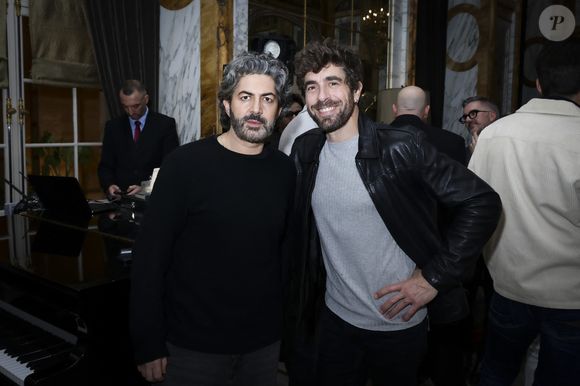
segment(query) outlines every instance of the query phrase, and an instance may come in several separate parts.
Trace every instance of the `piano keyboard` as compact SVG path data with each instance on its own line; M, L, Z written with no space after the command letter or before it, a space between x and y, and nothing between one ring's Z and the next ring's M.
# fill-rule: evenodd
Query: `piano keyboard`
M76 346L77 340L76 336L49 324L4 302L0 301L0 373L17 385L27 385L27 377L32 377L40 379L63 370L74 365L80 358L79 351Z
M0 351L0 372L5 376L18 385L24 386L24 381L28 375L32 374L34 372L24 364L20 362L15 358L11 356L4 349Z

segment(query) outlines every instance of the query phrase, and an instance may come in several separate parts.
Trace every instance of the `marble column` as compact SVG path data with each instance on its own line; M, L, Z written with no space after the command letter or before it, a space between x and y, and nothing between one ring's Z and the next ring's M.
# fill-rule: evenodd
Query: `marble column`
M201 113L200 104L200 4L201 0L194 0L185 7L178 10L169 10L161 7L160 16L160 54L159 77L159 112L175 118L181 144L190 142L200 138Z
M408 22L409 7L408 0L402 1L394 1L391 10L391 24L390 28L391 32L391 62L392 66L389 79L387 79L387 88L398 88L407 85L407 79L408 73L407 64L409 31Z
M377 98L377 121L385 123L390 123L394 118L391 106L396 100L397 95L403 85L407 85L409 71L408 64L409 18L409 13L410 9L408 0L392 2L389 11L390 22L389 33L391 42L388 53L390 66L386 66L380 70L379 77L379 88Z
M461 135L466 139L469 135L464 126L456 120L462 115L462 102L466 97L477 95L478 72L479 68L477 54L480 43L480 27L477 19L481 5L479 0L450 0L448 4L449 18L447 29L447 67L445 77L445 84L443 120L443 128Z
M248 50L248 4L249 4L248 0L234 0L233 28L234 30L233 36L234 42L234 48L233 57Z

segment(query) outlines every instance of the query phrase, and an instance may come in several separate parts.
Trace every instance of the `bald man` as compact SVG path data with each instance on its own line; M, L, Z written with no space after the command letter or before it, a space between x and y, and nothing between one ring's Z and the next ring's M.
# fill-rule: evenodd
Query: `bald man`
M422 370L435 386L464 386L466 375L463 371L463 348L462 341L468 319L448 324L439 324L431 323L430 330L428 334L428 353ZM397 102L391 106L396 118L390 125L397 127L410 125L422 130L426 135L426 139L440 152L445 154L461 164L466 165L465 141L461 136L442 129L433 127L425 123L429 113L430 107L427 103L426 93L420 88L416 86L407 86L400 91L397 97ZM453 216L446 208L438 207L438 224L443 235Z
M465 140L460 136L451 132L430 126L426 122L430 110L430 106L427 102L426 93L420 87L414 86L408 86L400 90L398 95L396 104L391 105L396 118L391 124L394 127L400 127L409 125L417 128L425 132L427 141L433 145L438 151L444 154L466 166Z

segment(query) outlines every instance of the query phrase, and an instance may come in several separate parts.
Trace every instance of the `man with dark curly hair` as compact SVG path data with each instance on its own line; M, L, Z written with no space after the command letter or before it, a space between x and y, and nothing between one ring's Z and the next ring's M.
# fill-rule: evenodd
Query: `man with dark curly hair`
M501 207L497 194L484 182L459 163L438 152L427 142L422 131L410 126L395 128L375 123L362 114L358 106L363 86L362 64L358 56L330 40L309 43L296 57L296 73L308 110L318 127L296 138L291 155L297 169L296 210L299 254L291 262L291 293L288 323L295 332L288 363L291 384L342 385L364 385L370 376L374 385L416 386L418 368L427 346L427 316L439 322L458 320L466 315L467 307L461 283L471 270L484 244L495 228ZM437 225L436 213L438 205L453 210L454 215L443 236ZM310 373L303 361L309 348L318 354Z

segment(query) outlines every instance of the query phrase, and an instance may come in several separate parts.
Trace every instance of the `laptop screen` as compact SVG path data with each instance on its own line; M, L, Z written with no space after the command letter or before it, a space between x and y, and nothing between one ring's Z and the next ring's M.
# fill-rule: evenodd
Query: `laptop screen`
M52 176L28 175L28 180L43 206L47 210L55 214L60 214L64 216L77 217L91 217L91 211L84 194L78 181L75 177Z

